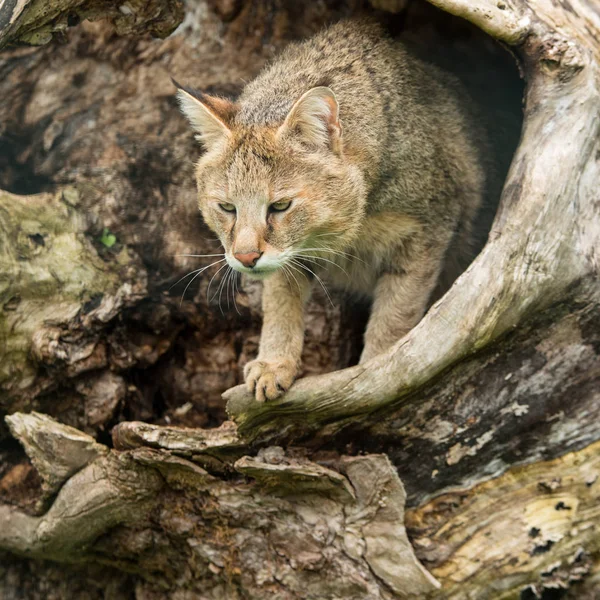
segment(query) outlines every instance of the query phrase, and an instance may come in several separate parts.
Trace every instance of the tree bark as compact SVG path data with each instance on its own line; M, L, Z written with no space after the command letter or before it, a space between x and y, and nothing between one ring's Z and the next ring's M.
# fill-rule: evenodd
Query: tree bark
M600 340L598 266L600 224L598 203L600 11L590 2L432 0L442 13L423 4L382 0L373 4L408 35L453 48L449 62L489 75L479 92L485 108L517 100L520 91L510 58L482 32L510 47L526 83L523 127L486 248L416 327L386 354L356 367L365 312L336 295L333 308L318 293L308 308L305 374L280 401L257 405L240 385L241 367L257 349L260 289L244 281L242 291L223 290L220 310L217 267L183 291L190 277L170 291L180 277L204 264L183 255L218 253L195 210L192 165L197 152L174 104L169 75L208 91L233 95L279 47L320 27L324 22L358 12L360 3L316 3L301 9L296 3L204 2L187 5L185 22L165 41L114 35L168 34L184 16L177 2L128 4L124 12L106 4L67 2L40 16L36 2L0 5L0 41L45 42L58 33L66 39L45 48L7 47L0 56L1 129L0 192L0 404L8 427L0 430L0 595L18 598L344 598L551 598L557 589L574 598L596 598L600 592L600 482ZM64 34L73 10L81 17L103 14L108 22L83 24Z

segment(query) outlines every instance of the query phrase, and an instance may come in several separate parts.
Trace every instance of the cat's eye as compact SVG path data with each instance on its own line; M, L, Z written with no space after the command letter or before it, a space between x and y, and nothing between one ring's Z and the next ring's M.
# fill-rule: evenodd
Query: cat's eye
M226 212L232 213L236 212L236 206L230 203L219 203L220 208Z
M291 200L281 200L270 205L269 208L270 211L278 212L282 212L287 210L290 206L291 204Z

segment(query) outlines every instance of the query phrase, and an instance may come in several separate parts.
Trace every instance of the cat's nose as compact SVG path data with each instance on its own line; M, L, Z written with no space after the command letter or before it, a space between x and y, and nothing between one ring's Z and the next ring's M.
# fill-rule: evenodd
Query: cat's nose
M262 255L262 252L247 252L245 253L234 253L234 257L242 263L245 267L249 268L253 268L256 264L259 259Z

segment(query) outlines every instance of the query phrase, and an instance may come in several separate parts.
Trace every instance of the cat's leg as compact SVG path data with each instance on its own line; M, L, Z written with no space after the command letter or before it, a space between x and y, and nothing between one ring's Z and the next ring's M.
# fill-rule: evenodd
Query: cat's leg
M398 262L392 265L379 278L375 288L371 313L364 337L365 342L359 363L363 363L386 350L406 334L420 321L426 309L431 295L437 283L447 245L445 241L426 245L417 244L409 256L399 253Z
M280 271L265 279L263 289L263 322L258 357L244 367L244 377L249 390L254 393L258 401L272 400L283 394L292 384L299 370L304 337L304 306L310 291L310 281L303 276L287 277Z

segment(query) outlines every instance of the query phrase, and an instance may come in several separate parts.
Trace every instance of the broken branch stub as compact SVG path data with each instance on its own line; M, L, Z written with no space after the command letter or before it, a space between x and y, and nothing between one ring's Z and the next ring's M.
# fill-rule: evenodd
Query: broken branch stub
M27 414L17 413L6 416L5 420L13 436L20 441L32 463L42 479L43 483L42 490L46 499L57 492L65 481L89 463L108 453L108 448L102 444L98 444L92 437L76 429L62 424L47 416L36 412Z

